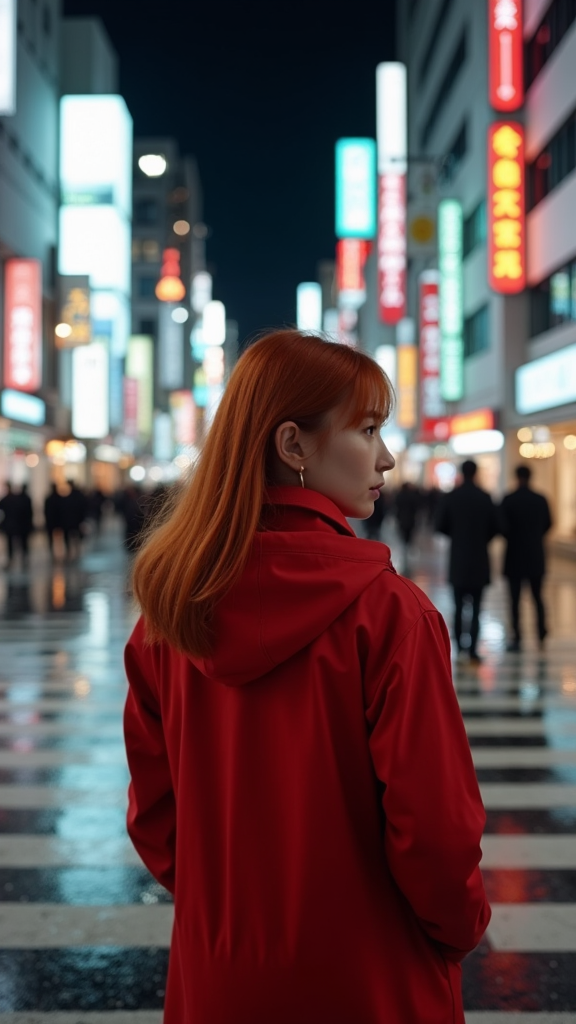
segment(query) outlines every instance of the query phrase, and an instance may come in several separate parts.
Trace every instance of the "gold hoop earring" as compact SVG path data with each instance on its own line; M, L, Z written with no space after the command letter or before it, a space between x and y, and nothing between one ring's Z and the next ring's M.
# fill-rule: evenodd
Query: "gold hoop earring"
M300 479L302 488L304 488L305 487L303 474L304 472L305 467L301 465L299 472Z

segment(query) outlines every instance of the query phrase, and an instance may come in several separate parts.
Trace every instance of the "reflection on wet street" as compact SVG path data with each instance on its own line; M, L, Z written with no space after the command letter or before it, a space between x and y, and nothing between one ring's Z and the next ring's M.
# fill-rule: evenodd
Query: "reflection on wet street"
M0 572L0 1023L15 1013L31 1015L18 1020L65 1022L122 1020L123 1024L156 1024L161 1018L172 910L170 898L141 865L125 835L124 816L127 779L120 720L126 687L121 653L135 616L126 585L127 562L114 523L76 561L51 563L41 545L33 552L30 569ZM483 868L494 915L485 941L464 963L464 993L468 1024L502 1024L508 1012L516 1023L576 1020L576 562L553 562L546 590L552 630L544 652L528 640L523 654L506 654L506 593L501 579L491 587L484 602L479 667L455 661L455 681L487 810ZM441 541L421 538L409 561L409 571L451 621L451 593L444 583L444 549ZM526 635L530 635L532 608L525 604Z

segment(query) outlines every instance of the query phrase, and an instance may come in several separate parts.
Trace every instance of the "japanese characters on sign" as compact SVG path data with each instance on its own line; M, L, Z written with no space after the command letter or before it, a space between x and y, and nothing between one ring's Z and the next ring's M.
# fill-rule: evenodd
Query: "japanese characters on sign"
M419 331L420 353L420 432L422 437L442 439L446 434L435 431L438 424L444 422L445 408L440 389L440 367L441 341L439 315L439 292L440 276L437 270L429 270L422 273L419 280L419 308L420 316Z
M40 388L42 375L42 268L39 260L13 258L5 262L5 308L4 387L27 392L34 392Z
M407 256L406 227L406 175L391 172L379 176L378 241L378 289L380 317L385 324L395 324L406 315L406 278Z
M524 98L523 79L523 24L521 0L489 0L489 102L493 109L504 112L511 112L522 106Z
M441 364L441 396L447 401L459 401L463 394L463 217L461 203L454 199L443 199L439 205L438 214L440 288Z
M525 182L524 133L522 125L515 122L497 122L488 127L488 279L490 287L498 293L511 294L520 292L525 288L526 280L525 253Z

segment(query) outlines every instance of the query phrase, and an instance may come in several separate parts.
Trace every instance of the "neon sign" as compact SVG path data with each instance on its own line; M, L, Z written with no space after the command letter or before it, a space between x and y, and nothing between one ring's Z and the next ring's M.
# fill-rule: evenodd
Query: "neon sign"
M504 112L511 112L522 106L524 97L523 82L523 24L521 0L489 0L489 102L493 109Z
M523 127L515 122L496 122L488 128L488 278L490 287L495 291L504 294L514 294L522 291L526 284L525 249L525 182L524 137Z
M378 235L377 240L378 302L380 319L387 324L395 324L405 316L406 304L406 277L407 255L406 217L407 130L406 107L406 67L399 62L385 62L378 65L376 78L377 94L377 134L379 183L378 188Z
M445 199L439 204L438 221L440 286L441 367L441 396L448 401L457 401L463 396L463 223L462 206L456 199Z
M40 388L42 380L42 268L39 260L12 258L5 262L5 308L4 383L7 388L33 393Z

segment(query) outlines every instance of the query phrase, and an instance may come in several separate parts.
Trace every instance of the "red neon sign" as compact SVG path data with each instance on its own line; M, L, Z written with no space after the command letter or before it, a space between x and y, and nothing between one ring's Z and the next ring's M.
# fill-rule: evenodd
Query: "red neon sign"
M515 122L496 122L488 128L488 279L490 287L498 293L511 294L520 292L526 287L525 242L525 180L524 133L522 125Z
M380 319L387 324L395 324L405 316L406 303L406 174L384 173L379 178L378 239L378 287Z
M123 377L123 384L124 414L124 434L130 438L136 438L138 434L138 380L130 377Z
M7 260L5 267L5 310L4 387L27 392L37 391L41 387L42 373L42 270L40 261L35 259L14 259Z
M523 21L521 0L489 0L489 103L497 111L508 112L516 110L522 106L524 98L523 79Z
M180 263L180 253L178 249L172 248L166 248L163 253L163 258L160 279L156 287L155 292L157 297L160 301L171 302L178 302L182 300L186 293L185 287L180 277L181 270Z
M364 240L352 238L345 238L337 242L336 249L336 269L337 287L339 293L360 293L365 294L366 288L364 274L365 263L371 247L371 243Z
M448 421L445 417L445 406L441 395L440 378L440 356L441 336L439 318L439 271L432 270L423 272L420 278L419 293L420 415L420 435L422 440L446 440L449 435Z

